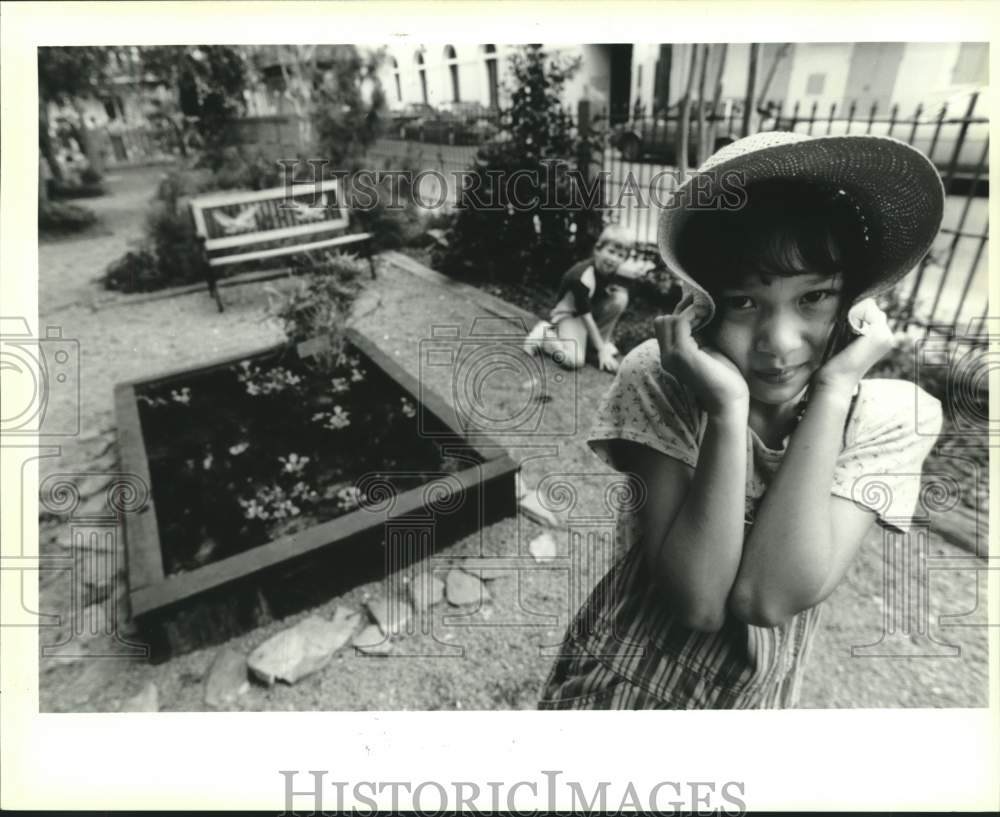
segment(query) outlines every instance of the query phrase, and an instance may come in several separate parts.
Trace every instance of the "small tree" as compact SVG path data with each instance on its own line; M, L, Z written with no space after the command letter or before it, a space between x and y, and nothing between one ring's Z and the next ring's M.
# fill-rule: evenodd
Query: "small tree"
M244 113L246 107L244 92L247 86L247 74L242 53L235 47L202 45L198 46L161 46L141 47L140 52L143 70L157 76L178 92L182 116L193 119L205 152L204 157L206 163L215 170L221 163L224 148L234 140L228 127L230 122Z
M510 57L509 105L501 113L501 136L481 147L477 154L471 186L463 194L448 248L434 260L450 274L482 276L492 280L501 277L523 281L540 275L553 280L580 249L589 249L587 221L578 218L579 192L570 173L581 153L586 154L589 145L582 145L569 113L564 108L564 86L579 68L579 59L569 61L551 57L540 45L530 45Z

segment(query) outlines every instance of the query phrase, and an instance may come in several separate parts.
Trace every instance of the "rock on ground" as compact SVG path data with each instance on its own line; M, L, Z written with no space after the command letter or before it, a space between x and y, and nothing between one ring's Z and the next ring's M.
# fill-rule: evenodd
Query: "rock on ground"
M356 647L366 654L386 654L392 650L392 646L388 636L375 624L371 624L364 628L353 640L352 645Z
M381 595L374 599L367 602L366 606L372 618L385 636L396 634L404 630L412 614L412 609L408 600L401 592L387 595Z
M329 662L335 652L349 640L358 622L358 615L342 607L338 607L331 622L315 616L310 616L292 627L280 632L263 643L249 656L248 665L252 675L271 687L278 679L292 684L321 669Z
M444 581L429 571L422 571L415 575L409 585L409 595L414 608L419 611L425 611L445 600L445 585Z
M557 548L555 540L550 533L546 532L532 540L529 544L529 551L536 561L541 562L555 559L557 554Z
M159 712L158 691L154 682L148 682L140 692L123 703L120 710L122 712Z
M247 660L243 654L229 647L221 649L211 667L205 690L205 703L216 708L221 708L232 704L249 689Z
M519 508L527 517L540 524L552 527L557 527L559 523L557 518L546 508L538 501L536 490L528 490L519 502Z
M447 574L446 593L448 602L456 606L479 603L490 599L490 592L478 577L459 569L453 569Z

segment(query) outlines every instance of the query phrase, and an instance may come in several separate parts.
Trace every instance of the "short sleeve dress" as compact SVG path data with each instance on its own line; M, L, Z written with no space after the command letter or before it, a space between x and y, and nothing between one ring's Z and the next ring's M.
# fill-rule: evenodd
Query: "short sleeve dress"
M672 614L668 598L650 582L640 546L642 530L637 512L622 512L617 521L618 558L571 623L542 692L539 709L613 709L784 708L796 706L804 667L820 618L822 604L804 611L774 628L751 626L728 613L720 631L708 633L688 629ZM832 493L874 510L879 523L903 530L911 525L919 490L922 463L939 434L942 418L939 401L907 381L863 379L854 396L831 488ZM609 441L626 440L645 445L695 468L707 420L688 390L660 367L658 344L652 339L633 349L624 359L612 386L601 402L587 443L607 464L617 468ZM787 438L780 449L769 449L748 427L745 523L752 526L756 509L787 448Z

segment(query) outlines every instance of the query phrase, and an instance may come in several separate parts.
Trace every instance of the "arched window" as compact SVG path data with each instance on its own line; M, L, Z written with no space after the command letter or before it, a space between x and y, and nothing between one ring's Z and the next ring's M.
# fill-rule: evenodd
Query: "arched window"
M401 82L398 62L395 57L391 57L391 65L393 73L394 83L398 102L402 102Z
M418 67L418 73L421 90L421 99L424 104L428 104L428 94L426 76L426 71L422 52L418 51L415 54L415 61Z
M452 97L452 102L460 102L459 78L458 73L457 55L454 47L448 44L444 50L444 56L450 74Z
M495 109L499 107L499 96L498 67L496 46L492 44L488 44L483 46L484 57L487 74L487 84L489 96L489 104L490 108Z

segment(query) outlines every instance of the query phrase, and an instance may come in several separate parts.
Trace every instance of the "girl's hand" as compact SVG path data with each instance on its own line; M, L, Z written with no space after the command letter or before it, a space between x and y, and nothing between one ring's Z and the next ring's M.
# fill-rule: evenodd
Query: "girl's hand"
M718 417L734 410L747 413L749 405L749 389L747 383L737 367L727 358L716 350L700 348L692 334L693 305L676 315L660 316L654 319L654 326L660 349L661 366L692 389L701 406L711 416Z
M852 307L848 320L857 327L858 335L841 351L835 355L815 373L813 382L817 387L838 389L851 393L868 370L894 348L894 339L885 314L872 299L866 299Z
M610 343L605 343L602 347L598 354L598 358L599 368L603 371L607 371L613 373L618 370L619 364L615 357L616 350Z

